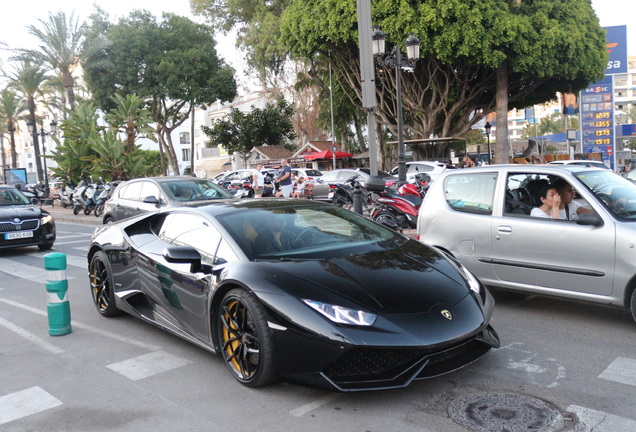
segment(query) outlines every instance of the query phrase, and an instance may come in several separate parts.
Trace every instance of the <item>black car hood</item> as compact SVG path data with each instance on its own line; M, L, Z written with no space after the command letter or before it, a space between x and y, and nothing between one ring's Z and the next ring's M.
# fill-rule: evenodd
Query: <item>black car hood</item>
M35 206L31 205L21 205L17 206L0 206L0 220L12 220L18 217L20 220L27 219L39 218L43 211L39 208Z
M453 265L429 248L413 240L394 250L371 252L344 257L320 260L290 260L261 262L268 268L269 277L278 278L278 284L285 280L282 284L293 295L320 301L338 300L333 294L344 297L371 311L386 314L399 314L426 313L436 307L453 305L461 301L469 292L466 282ZM319 290L324 290L322 296Z

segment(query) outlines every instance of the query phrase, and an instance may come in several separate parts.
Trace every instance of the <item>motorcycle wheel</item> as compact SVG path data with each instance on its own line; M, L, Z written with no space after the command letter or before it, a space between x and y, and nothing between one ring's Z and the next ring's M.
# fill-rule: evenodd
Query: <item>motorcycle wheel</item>
M386 227L395 231L402 232L400 225L397 219L393 213L389 211L380 211L373 215L372 219L376 222Z
M100 217L103 213L104 208L104 204L103 203L99 203L101 204L96 205L94 212L94 213L96 217Z
M337 193L333 196L332 200L332 204L339 207L345 207L349 205L350 205L354 204L348 200L343 194Z
M85 215L89 215L93 210L93 207L92 206L88 206L84 208L84 213Z
M75 205L73 208L73 213L74 215L78 215L81 209L82 208L78 205Z

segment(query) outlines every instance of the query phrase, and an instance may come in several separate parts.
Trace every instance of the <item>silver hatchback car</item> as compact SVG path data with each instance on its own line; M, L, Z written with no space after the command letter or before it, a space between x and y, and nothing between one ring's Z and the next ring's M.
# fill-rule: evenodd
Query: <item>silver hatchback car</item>
M432 184L420 209L417 229L420 241L446 250L488 286L629 307L636 321L636 185L607 169L579 167L573 165L492 165L487 167L446 171ZM584 210L568 214L569 221L529 215L532 208L542 206L539 196L542 185L551 185L558 180L564 180L571 186L576 207L580 204ZM549 187L543 186L543 195Z

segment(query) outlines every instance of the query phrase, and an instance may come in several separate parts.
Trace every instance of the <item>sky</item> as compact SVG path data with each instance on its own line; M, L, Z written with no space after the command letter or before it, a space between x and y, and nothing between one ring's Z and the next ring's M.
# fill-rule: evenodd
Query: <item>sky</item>
M83 21L95 10L93 4L97 4L108 13L112 19L128 15L134 9L145 9L159 17L163 11L193 17L190 12L189 0L94 0L22 0L20 1L11 1L11 5L3 8L0 18L0 41L7 43L10 47L21 48L31 48L35 46L35 40L27 31L26 26L38 23L38 19L47 20L49 11L53 13L63 10L68 14L72 12ZM627 25L628 55L636 55L636 24L632 21L636 14L636 1L630 0L592 0L592 5L600 21L601 26L608 26ZM226 37L220 34L217 37L219 55L237 70L243 69L241 57L234 48L234 39L230 36ZM6 54L0 53L0 59L6 59Z

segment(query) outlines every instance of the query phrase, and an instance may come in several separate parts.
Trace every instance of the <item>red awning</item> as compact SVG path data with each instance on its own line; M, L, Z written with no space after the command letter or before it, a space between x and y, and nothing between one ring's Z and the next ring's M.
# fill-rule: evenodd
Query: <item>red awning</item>
M304 156L304 158L308 160L325 159L333 159L334 155L331 150L324 150L324 151L312 153ZM338 151L335 154L335 158L338 159L345 157L350 157L354 155L349 153Z

